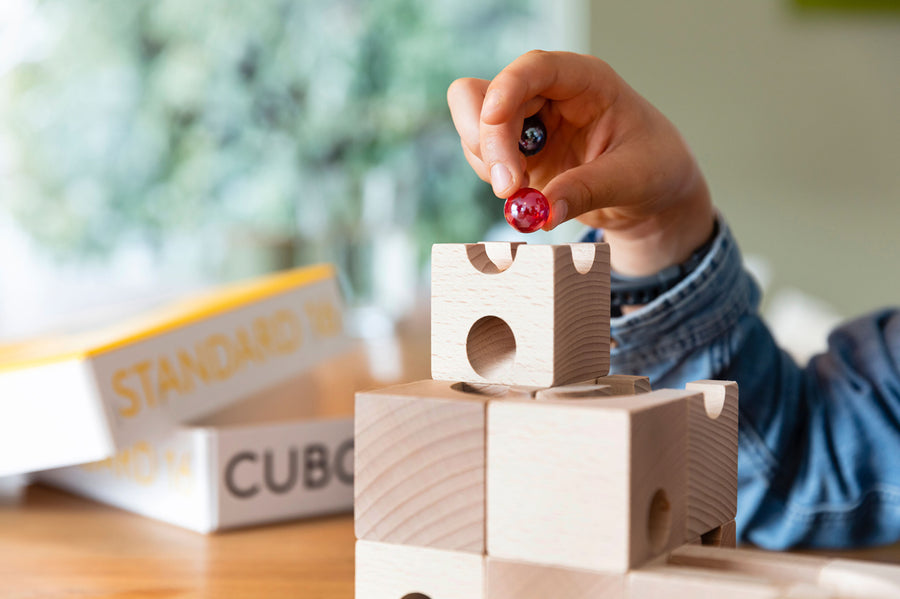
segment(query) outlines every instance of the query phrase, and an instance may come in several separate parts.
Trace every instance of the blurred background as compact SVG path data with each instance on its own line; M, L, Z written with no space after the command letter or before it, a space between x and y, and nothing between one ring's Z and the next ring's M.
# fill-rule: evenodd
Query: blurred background
M551 5L533 0L463 0L445 4L418 0L337 0L325 3L290 0L231 1L225 0L3 0L0 13L0 336L15 336L91 313L97 306L114 303L126 310L193 287L319 261L336 262L352 306L375 306L389 319L409 309L421 282L432 242L478 240L502 220L502 205L473 174L463 159L446 104L446 87L458 76L490 77L519 54L540 46L586 51L588 26L576 0Z
M459 0L448 4L422 0L236 1L216 0L5 0L0 6L0 337L17 337L98 310L108 318L108 305L135 306L211 283L319 261L334 261L342 273L349 302L379 327L411 310L427 278L428 249L435 242L514 237L502 220L502 204L466 165L445 104L446 86L459 76L490 77L516 56L534 47L591 52L607 60L678 125L697 154L715 195L768 291L769 317L807 331L897 300L900 205L900 19L895 2L768 0L723 3L710 0L615 2L596 0ZM581 228L571 223L539 241L574 240Z
M699 159L718 207L725 213L754 272L767 291L763 310L778 339L802 359L824 344L826 331L836 322L882 306L900 304L900 10L898 0L759 0L734 2L653 0L642 2L593 2L591 6L591 52L609 61L638 90L676 123Z

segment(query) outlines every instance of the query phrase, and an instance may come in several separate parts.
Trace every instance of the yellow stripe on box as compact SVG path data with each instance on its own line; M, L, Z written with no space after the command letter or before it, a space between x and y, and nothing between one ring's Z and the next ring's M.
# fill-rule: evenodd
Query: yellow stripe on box
M74 359L83 359L107 352L199 322L247 305L335 276L335 268L329 264L321 264L272 274L252 279L219 286L173 302L118 323L98 329L74 334L40 338L14 344L0 345L0 371L7 371Z

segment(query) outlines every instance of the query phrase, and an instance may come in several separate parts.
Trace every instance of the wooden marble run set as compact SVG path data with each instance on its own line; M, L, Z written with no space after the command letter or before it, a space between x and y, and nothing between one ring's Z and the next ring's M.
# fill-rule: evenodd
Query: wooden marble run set
M731 381L696 381L682 389L651 390L648 377L609 375L609 250L607 244L530 245L511 243L434 245L432 268L432 379L356 395L355 462L356 598L361 599L669 599L726 596L732 599L900 597L900 568L859 562L734 549L737 491L738 387Z

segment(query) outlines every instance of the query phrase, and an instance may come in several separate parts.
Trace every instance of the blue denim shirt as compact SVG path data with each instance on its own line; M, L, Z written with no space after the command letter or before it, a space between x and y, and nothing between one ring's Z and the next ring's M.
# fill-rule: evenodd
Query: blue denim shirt
M772 550L793 547L845 547L892 543L900 539L900 310L884 310L845 324L830 334L828 350L802 367L778 347L758 312L761 291L743 267L741 254L727 225L720 220L719 234L701 265L676 287L634 313L612 319L611 334L617 345L611 352L611 372L647 375L655 387L682 388L686 382L707 378L738 381L740 396L737 530L740 539ZM585 240L596 239L599 233L591 230Z

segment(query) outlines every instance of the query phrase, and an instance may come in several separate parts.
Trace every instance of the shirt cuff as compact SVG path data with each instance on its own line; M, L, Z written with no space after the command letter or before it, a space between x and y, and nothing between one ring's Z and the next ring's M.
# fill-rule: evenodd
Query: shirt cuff
M611 372L638 372L649 371L663 363L679 362L696 351L707 347L714 340L731 330L743 315L756 310L760 296L759 287L743 269L741 253L728 226L720 214L719 219L719 232L707 254L695 270L673 288L639 309L622 316L611 319L611 338L616 346L611 351ZM598 239L599 233L591 230L584 239Z

